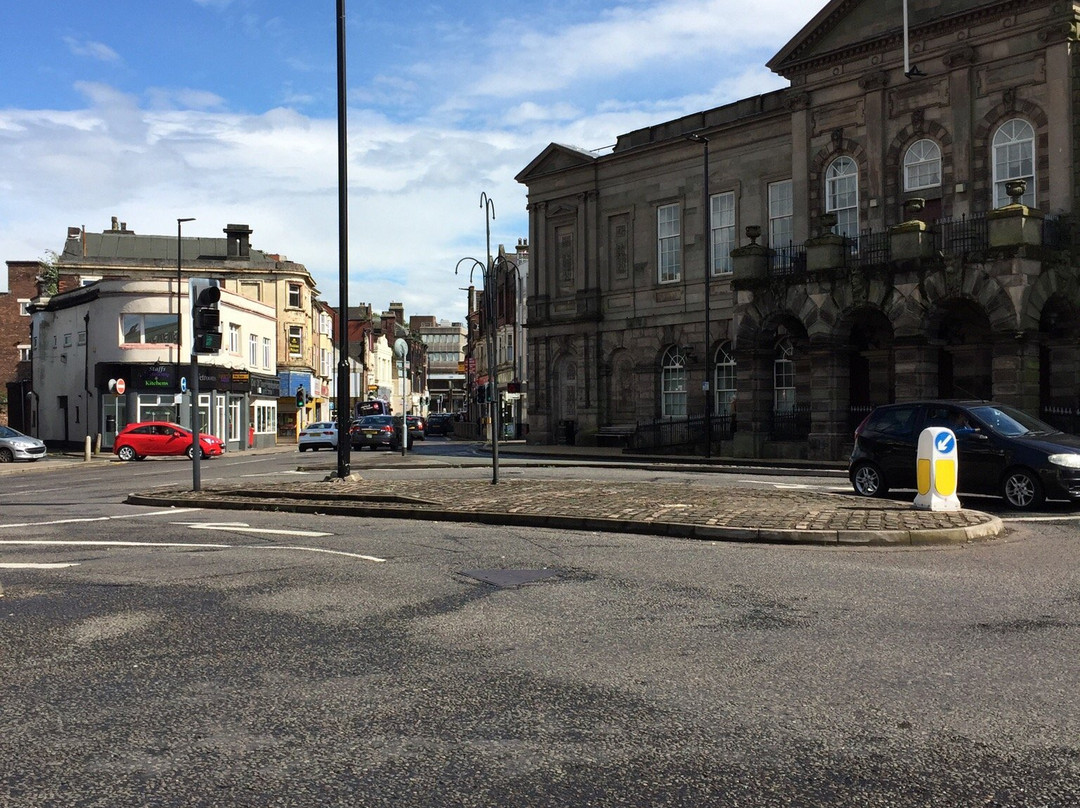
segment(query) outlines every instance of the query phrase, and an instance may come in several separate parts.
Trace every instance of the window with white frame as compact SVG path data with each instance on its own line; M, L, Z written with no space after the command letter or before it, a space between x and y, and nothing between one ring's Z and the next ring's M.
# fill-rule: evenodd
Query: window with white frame
M332 376L332 352L328 349L320 349L321 376L328 378Z
M732 269L731 253L735 246L735 192L725 192L711 196L710 226L711 230L711 265L713 274L731 273Z
M242 400L237 397L230 397L228 405L228 413L226 438L228 441L237 442L240 438L240 432L241 408Z
M725 416L734 414L736 391L736 364L731 341L725 341L718 347L714 359L714 413L720 415Z
M251 334L249 337L249 349L248 364L252 367L257 367L258 365L259 352L258 348L259 344L259 339L257 335Z
M31 361L31 349L30 345L21 344L17 346L19 361L22 362Z
M777 343L775 348L774 369L774 411L779 412L793 412L795 405L795 375L794 346L789 338L783 337Z
M240 354L240 324L230 323L229 326L228 351L233 354Z
M64 333L63 344L64 347L72 347L73 343L73 337L72 333Z
M770 248L777 250L790 247L793 241L793 182L789 179L768 184L768 211L769 219L768 242Z
M681 349L676 346L671 346L665 353L662 361L661 372L661 416L667 418L681 418L687 416L687 382L686 359Z
M1003 207L1012 202L1005 185L1011 180L1025 180L1027 184L1026 190L1019 202L1034 208L1036 201L1036 179L1034 171L1035 159L1035 132L1033 127L1027 120L1013 119L1002 124L995 133L993 139L993 172L994 208Z
M914 191L937 187L941 186L941 151L937 143L928 139L921 139L910 146L905 154L904 161L904 191Z
M297 283L288 283L288 307L293 308L300 308L302 299L301 296L301 285Z
M77 343L79 346L83 346L87 344L87 332L84 330L80 330L82 331L77 332Z
M681 245L680 204L673 203L658 207L657 212L658 260L658 278L660 283L678 281L681 276Z
M164 344L177 342L177 319L175 314L122 314L120 324L123 344Z
M18 302L19 315L22 316L29 317L30 315L28 308L31 301L28 299L18 299L17 304Z
M830 164L826 173L826 212L837 214L837 224L833 232L846 236L853 240L858 238L859 233L858 210L858 168L856 162L850 156L840 156Z
M277 411L276 402L272 403L256 403L254 406L254 426L256 434L272 434L277 432Z
M262 337L262 367L268 369L271 367L272 354L271 349L271 340L267 337Z

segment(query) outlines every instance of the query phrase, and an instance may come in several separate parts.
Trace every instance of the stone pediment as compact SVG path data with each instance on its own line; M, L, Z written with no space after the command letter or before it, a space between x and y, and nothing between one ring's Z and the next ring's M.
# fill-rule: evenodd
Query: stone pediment
M542 175L579 167L593 163L597 159L595 155L587 151L574 147L553 143L548 146L521 171L515 178L520 183L527 184L531 179Z
M875 49L900 49L903 35L903 5L901 1L883 3L879 0L830 0L799 33L786 44L767 64L771 70L789 79L809 65ZM996 7L1013 5L1009 0L995 3L984 0L907 0L909 33L914 34L918 29L939 24L948 24L950 20L958 22L970 14L989 14Z

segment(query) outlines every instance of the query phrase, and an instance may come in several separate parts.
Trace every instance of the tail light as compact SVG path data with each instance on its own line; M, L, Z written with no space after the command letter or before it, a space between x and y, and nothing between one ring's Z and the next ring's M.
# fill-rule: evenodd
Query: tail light
M857 427L853 436L857 439L863 430L869 419L871 414L867 414Z

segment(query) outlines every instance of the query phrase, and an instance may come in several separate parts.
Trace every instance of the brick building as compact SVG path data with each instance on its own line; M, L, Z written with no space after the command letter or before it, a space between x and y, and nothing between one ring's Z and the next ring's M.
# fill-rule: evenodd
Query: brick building
M27 397L30 391L31 367L30 317L27 307L37 293L37 280L42 272L42 265L36 261L7 261L8 287L7 292L0 292L0 424L7 424L21 431L29 433L32 429L27 404Z

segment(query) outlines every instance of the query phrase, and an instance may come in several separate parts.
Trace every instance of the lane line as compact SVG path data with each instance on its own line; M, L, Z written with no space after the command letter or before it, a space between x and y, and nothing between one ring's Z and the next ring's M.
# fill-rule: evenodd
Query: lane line
M1009 522L1046 522L1069 521L1080 521L1080 516L1066 516L1039 516L1017 517L1001 517L1002 521Z
M71 541L49 540L0 540L0 546L84 547L119 548L158 548L209 549L270 550L284 550L344 556L379 563L385 563L387 559L360 554L321 548L313 548L294 546L241 545L198 543L114 541Z
M185 525L194 530L226 530L231 532L259 534L282 535L316 538L334 535L326 532L295 530L271 529L252 527L244 523L196 523L176 522L172 524Z
M79 562L36 563L0 563L0 569L55 569L79 566Z

